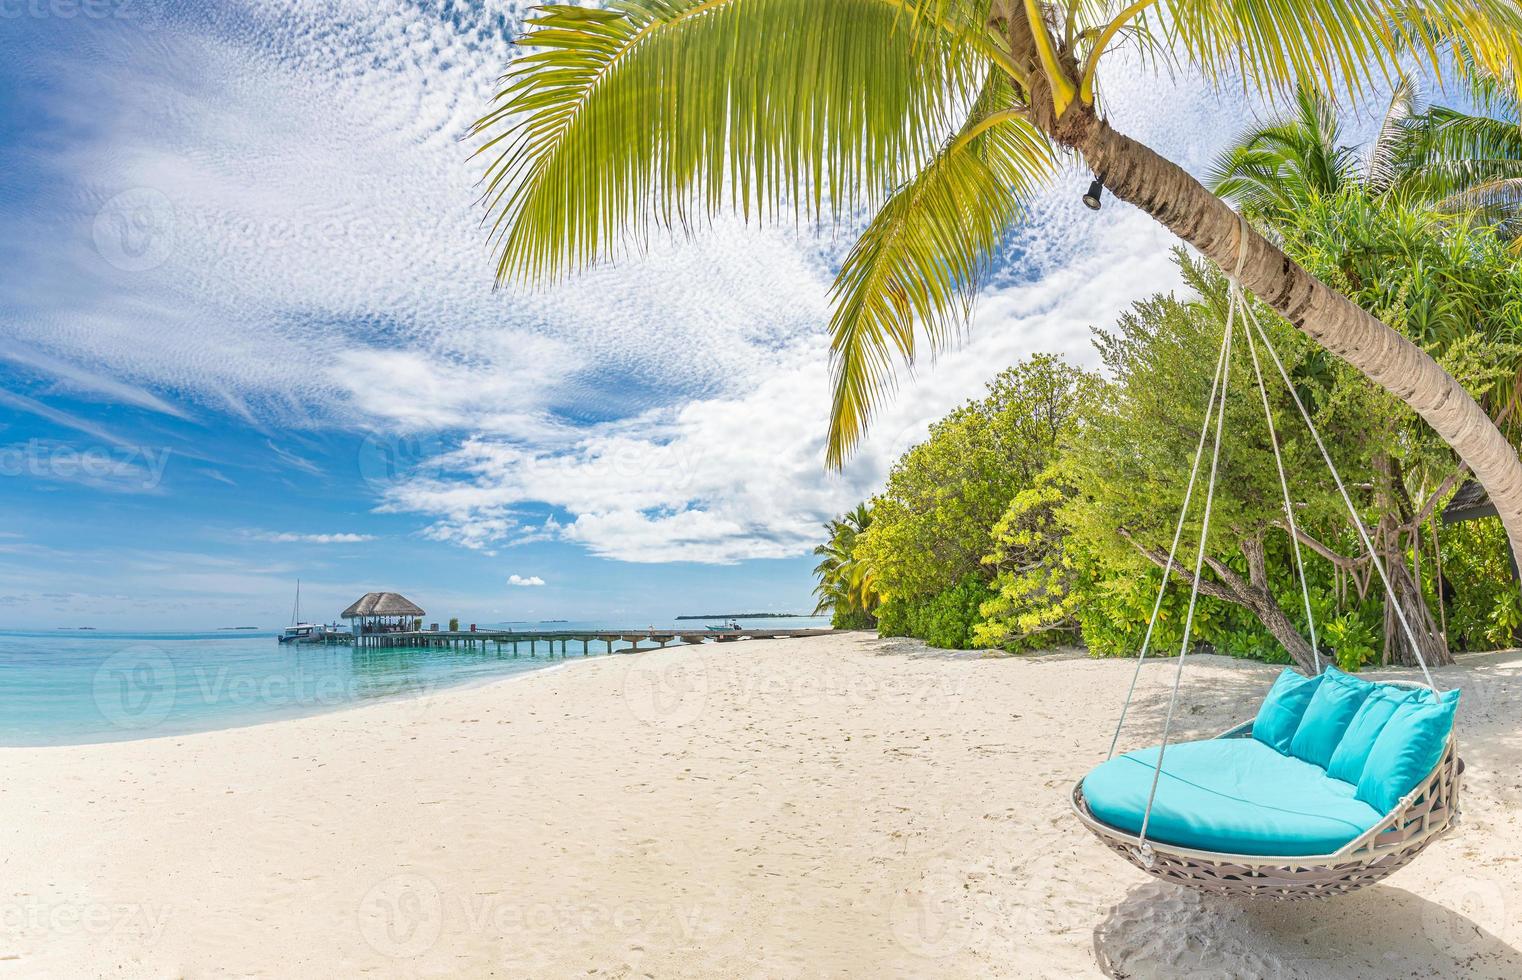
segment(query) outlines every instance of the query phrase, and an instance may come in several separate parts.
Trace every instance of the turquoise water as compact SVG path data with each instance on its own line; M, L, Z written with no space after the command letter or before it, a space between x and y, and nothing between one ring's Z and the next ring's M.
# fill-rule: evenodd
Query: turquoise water
M116 741L213 730L327 712L370 701L425 695L439 689L543 669L563 660L548 658L541 643L538 658L495 651L435 649L360 650L345 646L280 646L273 632L153 633L0 631L0 746L32 746ZM745 621L755 627L806 628L828 624L816 619ZM515 629L607 629L591 623L510 624ZM684 628L701 628L703 622L683 622ZM577 643L569 660L582 659ZM674 623L641 623L666 628Z

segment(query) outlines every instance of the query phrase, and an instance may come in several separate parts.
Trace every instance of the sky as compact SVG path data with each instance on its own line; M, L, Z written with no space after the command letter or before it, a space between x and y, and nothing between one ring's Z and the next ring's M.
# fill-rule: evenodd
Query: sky
M1011 235L961 348L906 372L868 441L839 474L822 465L827 412L829 285L856 227L762 226L729 219L551 287L494 289L467 129L488 103L519 27L520 3L363 1L174 3L165 0L0 0L0 627L182 629L285 624L299 577L306 618L330 619L366 590L402 591L439 619L491 622L560 618L630 625L686 614L809 610L819 525L880 487L893 459L1002 368L1039 351L1094 365L1091 332L1138 298L1177 287L1167 232L1113 199L1097 216L1079 203L1088 175L1071 169L1032 203L1030 219ZM1112 121L1198 173L1261 110L1237 93L1153 74L1121 59L1103 82Z

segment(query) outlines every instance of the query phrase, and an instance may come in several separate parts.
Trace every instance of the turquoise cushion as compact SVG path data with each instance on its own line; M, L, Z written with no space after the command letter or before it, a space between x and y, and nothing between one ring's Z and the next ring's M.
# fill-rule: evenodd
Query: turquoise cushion
M1254 738L1225 738L1174 744L1167 748L1148 833L1149 839L1193 849L1236 854L1286 856L1333 853L1379 821L1380 813L1354 796L1354 786L1331 778L1315 766L1282 754ZM1112 758L1085 777L1082 790L1092 813L1101 821L1133 835L1139 833L1157 758L1156 747Z
M1421 692L1414 689L1377 685L1359 707L1334 751L1327 766L1328 774L1337 779L1356 784L1361 777L1368 755L1386 724L1402 704L1421 696Z
M1388 813L1431 772L1441 758L1452 727L1458 700L1458 691L1446 692L1434 703L1429 695L1417 697L1400 705L1386 724L1371 748L1356 787L1356 797L1382 813Z
M1291 740L1311 699L1321 682L1321 676L1305 677L1291 668L1285 668L1278 677L1261 706L1252 728L1252 736L1282 753L1288 753Z
M1327 767L1336 748L1364 700L1374 688L1373 684L1350 676L1333 667L1328 667L1323 674L1323 680L1313 696L1290 743L1289 754L1323 768Z

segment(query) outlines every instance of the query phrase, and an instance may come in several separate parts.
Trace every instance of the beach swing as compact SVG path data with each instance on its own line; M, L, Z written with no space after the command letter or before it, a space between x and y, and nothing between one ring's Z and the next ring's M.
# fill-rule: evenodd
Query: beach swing
M1458 756L1453 722L1459 691L1439 692L1377 553L1318 431L1238 283L1248 235L1242 223L1236 276L1230 276L1228 315L1200 439L1159 590L1107 760L1074 785L1071 802L1078 817L1109 849L1155 877L1217 895L1290 900L1343 895L1383 879L1409 862L1457 822L1462 763ZM1310 678L1286 667L1255 717L1211 739L1170 744L1171 728L1199 590L1219 460L1233 336L1239 322L1247 343L1273 446L1317 674ZM1288 484L1257 351L1258 339L1279 372L1328 467L1422 669L1426 683L1370 682L1322 665ZM1188 607L1161 744L1116 756L1116 749L1174 564L1212 423L1214 436Z

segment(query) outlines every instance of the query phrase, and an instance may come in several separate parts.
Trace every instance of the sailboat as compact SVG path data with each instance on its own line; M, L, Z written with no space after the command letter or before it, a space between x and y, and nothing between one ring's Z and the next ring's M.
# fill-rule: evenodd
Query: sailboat
M328 643L327 628L321 625L301 621L300 602L300 581L298 578L291 623L277 638L280 644Z

